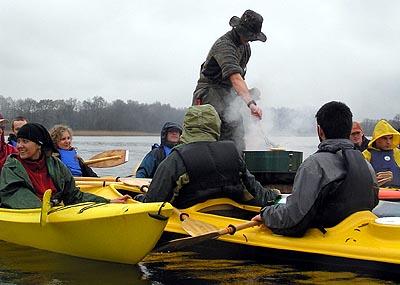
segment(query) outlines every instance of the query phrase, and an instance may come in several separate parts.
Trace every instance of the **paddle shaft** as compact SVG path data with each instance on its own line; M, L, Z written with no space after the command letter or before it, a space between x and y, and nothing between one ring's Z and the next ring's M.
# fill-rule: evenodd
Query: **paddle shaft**
M238 231L255 226L257 226L261 224L260 222L256 221L250 221L248 222L234 226L235 225L230 225L225 228L218 231L218 235L220 236L228 234L233 234L237 231Z
M95 181L102 182L104 181L109 182L119 182L120 177L74 177L74 180L77 181L81 182L84 181L97 182Z
M123 185L123 183L122 182L108 181L76 181L76 185L79 187L84 186L100 187L104 187L110 185Z

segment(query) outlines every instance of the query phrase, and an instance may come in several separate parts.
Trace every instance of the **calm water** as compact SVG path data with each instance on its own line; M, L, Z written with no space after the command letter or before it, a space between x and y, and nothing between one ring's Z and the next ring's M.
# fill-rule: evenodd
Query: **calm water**
M58 284L190 284L335 284L340 283L377 284L398 284L386 275L381 276L371 275L367 272L357 273L348 269L339 269L330 265L310 266L306 263L294 263L287 261L278 261L274 255L260 263L246 260L227 260L220 256L210 259L198 254L187 252L164 254L152 253L139 264L134 266L100 262L67 256L30 248L23 247L0 241L0 284ZM94 169L100 175L114 175L123 176L130 175L135 167L149 150L152 143L158 142L159 137L74 137L74 145L78 147L80 154L85 160L102 151L120 148L130 150L129 162L117 167L106 169ZM269 139L289 150L304 151L304 159L315 150L318 140L314 137L280 137Z
M135 169L147 152L149 152L153 143L159 143L159 137L155 136L127 137L90 137L80 136L73 139L74 144L78 149L79 155L86 159L88 159L101 151L113 149L125 149L129 150L129 161L123 165L112 168L102 169L94 169L100 175L107 175L126 176L132 174L133 169ZM271 137L270 140L287 150L298 151L303 151L303 158L305 158L314 152L318 143L318 137Z

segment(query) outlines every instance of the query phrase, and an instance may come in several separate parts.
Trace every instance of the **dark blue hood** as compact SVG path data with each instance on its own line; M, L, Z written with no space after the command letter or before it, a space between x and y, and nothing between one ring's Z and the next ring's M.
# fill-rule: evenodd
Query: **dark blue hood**
M166 122L163 126L161 132L161 145L165 145L171 147L172 147L176 144L173 145L167 143L169 142L166 142L166 139L168 131L174 129L178 130L181 135L182 133L182 129L181 125L175 122Z

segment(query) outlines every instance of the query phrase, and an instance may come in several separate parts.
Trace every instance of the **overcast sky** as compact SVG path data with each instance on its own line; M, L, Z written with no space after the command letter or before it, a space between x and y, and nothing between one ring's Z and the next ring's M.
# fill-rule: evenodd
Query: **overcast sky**
M116 99L131 100L147 103L158 101L177 107L189 107L200 67L214 41L231 28L228 23L231 16L240 16L247 9L253 9L264 17L263 31L268 37L267 43L251 42L252 52L246 79L249 87L258 87L262 94L262 106L298 108L316 108L329 100L338 100L347 103L353 111L355 119L374 118L391 118L400 113L400 1L369 0L347 1L294 0L258 1L209 0L195 1L158 1L146 0L142 1L56 0L36 1L0 0L0 95L5 97L42 99L46 98L59 99L76 98L80 100L101 96L110 102Z

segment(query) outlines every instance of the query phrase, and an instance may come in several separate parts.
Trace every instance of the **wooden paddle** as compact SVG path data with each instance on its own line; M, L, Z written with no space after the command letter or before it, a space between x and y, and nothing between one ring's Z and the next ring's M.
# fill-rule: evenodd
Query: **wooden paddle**
M195 237L205 233L218 230L219 229L215 226L211 224L202 221L196 220L190 218L189 214L185 213L182 213L181 211L174 207L173 209L175 213L179 218L180 222L181 220L181 225L185 232L187 232L190 236Z
M257 221L250 221L236 226L230 225L225 228L219 230L213 231L192 237L189 237L172 240L164 244L155 250L158 252L172 251L176 251L184 248L192 246L205 241L218 238L223 235L229 234L233 234L238 231L255 226L262 224Z
M92 157L88 160L84 161L85 164L91 167L100 168L105 168L117 166L127 162L128 160L129 155L129 151L128 150L116 149L118 150L113 150L105 151L96 155Z
M50 201L52 193L51 189L47 189L49 190L46 190L43 196L42 203L40 219L40 224L41 226L45 226L47 222L48 211L49 212L51 208L51 203Z
M74 177L74 181L75 180L77 185L87 185L100 186L104 185L105 186L110 184L121 183L128 186L136 187L140 189L145 188L143 187L148 187L152 179L148 178L143 178L125 177L127 178L119 177L115 177L109 176L107 177Z

